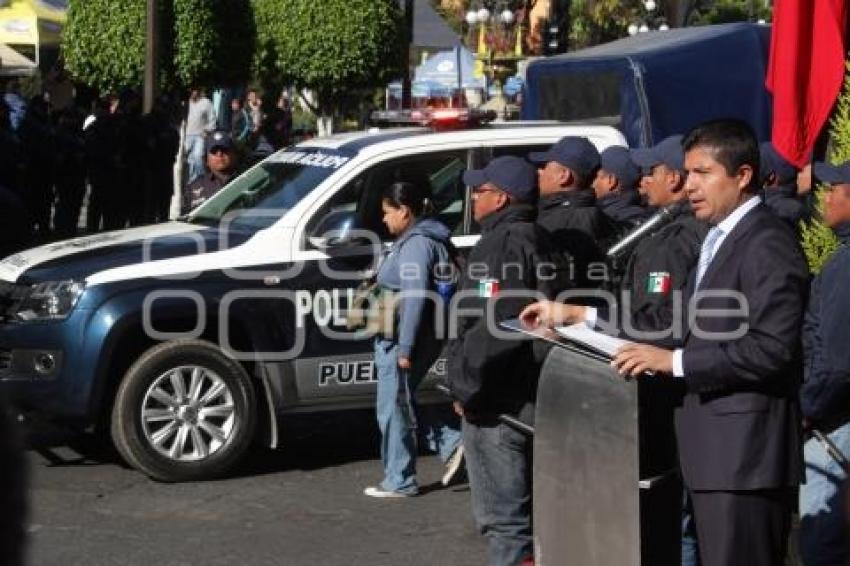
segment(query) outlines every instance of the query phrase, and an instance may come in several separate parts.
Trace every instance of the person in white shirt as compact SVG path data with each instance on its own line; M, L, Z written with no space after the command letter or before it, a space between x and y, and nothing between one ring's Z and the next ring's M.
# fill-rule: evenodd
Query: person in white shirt
M189 169L187 183L192 182L205 172L205 137L216 129L216 116L212 102L199 88L193 88L190 94L186 124L185 148Z

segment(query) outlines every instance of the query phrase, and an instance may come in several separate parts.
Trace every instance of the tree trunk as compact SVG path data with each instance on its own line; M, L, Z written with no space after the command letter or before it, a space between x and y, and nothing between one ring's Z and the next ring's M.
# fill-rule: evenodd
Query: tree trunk
M318 106L317 131L318 137L328 136L333 133L334 118L338 104L338 99L333 91L320 91L318 90L314 92L316 104Z
M664 13L666 16L669 27L682 27L686 24L687 18L694 7L695 0L663 0L662 4L664 8Z
M333 116L326 113L327 112L322 112L322 114L317 117L317 136L319 137L330 136L333 132Z

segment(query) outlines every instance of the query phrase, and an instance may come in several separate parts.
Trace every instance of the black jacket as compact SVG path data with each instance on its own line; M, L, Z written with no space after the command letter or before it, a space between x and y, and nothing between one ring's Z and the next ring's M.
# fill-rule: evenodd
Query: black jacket
M621 307L628 306L628 312L619 314L618 327L626 326L637 330L659 332L671 329L674 318L674 302L676 295L684 289L691 271L697 265L702 242L708 230L708 226L694 217L688 206L670 223L640 242L629 257L621 289ZM672 331L669 336L656 338L652 341L661 346L674 344ZM627 306L622 300L626 292L629 300ZM623 324L625 317L630 317L628 326Z
M842 243L812 283L810 300L805 316L803 330L804 358L804 380L801 390L801 402L803 413L816 426L826 429L834 428L850 420L850 328L850 296L847 292L847 285L850 278L850 223L845 223L835 230Z
M596 286L587 278L588 267L591 263L604 261L603 244L610 239L610 226L596 206L595 194L591 188L560 192L540 198L538 205L538 216L537 223L549 233L558 249L572 257L575 263L573 270L575 284L582 288Z
M634 190L626 190L619 192L612 192L599 199L596 200L596 204L602 214L618 225L624 225L628 228L633 228L647 219L651 214L651 209L641 205L641 198L639 193Z
M0 259L5 257L28 247L32 243L31 222L29 213L23 201L13 192L0 185Z
M801 419L798 398L802 356L800 334L808 286L808 268L794 232L763 205L758 205L741 219L717 250L700 283L700 292L715 291L715 296L702 298L698 305L700 310L685 314L685 321L694 316L694 323L687 325L683 343L684 383L688 391L675 415L677 442L685 485L692 490L751 490L796 487L802 478ZM685 299L692 297L695 277L693 272L686 288ZM715 309L727 310L720 317Z
M457 307L463 316L465 308L478 310L473 316L465 316L458 321L458 336L448 346L448 381L453 397L462 403L470 419L492 418L501 413L517 414L534 402L540 366L539 356L535 356L532 342L520 335L496 336L493 328L488 328L488 308L496 323L517 317L523 308L536 300L553 297L568 285L564 277L567 267L554 250L547 233L534 223L536 212L532 206L516 205L490 215L482 221L482 238L471 251L459 286ZM561 272L553 274L546 264L553 265ZM510 296L510 292L520 292L523 296ZM487 292L496 286L498 291Z
M799 224L801 220L807 217L807 212L805 204L797 195L797 186L794 184L790 185L765 188L763 192L764 202L766 206L780 218L790 224L795 230L799 230Z
M181 214L186 214L219 192L231 180L236 177L236 174L226 175L219 175L211 171L207 171L189 184L182 195Z
M596 204L601 213L606 226L604 230L606 238L599 243L603 252L615 244L623 237L650 217L654 210L641 205L641 196L636 190L626 190L621 192L612 192L596 200Z

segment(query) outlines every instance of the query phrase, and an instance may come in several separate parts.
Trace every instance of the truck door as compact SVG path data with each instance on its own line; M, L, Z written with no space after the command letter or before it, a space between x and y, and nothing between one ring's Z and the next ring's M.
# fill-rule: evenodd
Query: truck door
M430 180L437 218L444 223L459 237L465 234L468 201L461 174L469 165L469 150L454 150L425 153L393 159L370 167L340 189L305 222L301 246L302 251L322 252L322 258L305 265L302 282L313 282L306 288L297 289L305 336L303 353L291 363L292 383L286 388L289 392L284 401L288 406L293 402L303 406L351 404L356 405L372 403L377 378L372 361L373 340L351 332L344 327L347 308L356 287L373 272L380 252L392 244L382 221L382 191L393 182L414 176L425 176ZM366 231L370 241L363 239L360 231Z

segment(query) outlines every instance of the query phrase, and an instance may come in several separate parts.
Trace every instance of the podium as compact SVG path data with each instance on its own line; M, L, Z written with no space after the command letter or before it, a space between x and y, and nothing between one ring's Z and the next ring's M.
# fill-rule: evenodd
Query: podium
M682 488L678 478L672 418L673 407L677 395L676 384L669 379L648 377L627 382L611 368L607 357L564 342L552 347L541 370L535 418L534 453L534 523L536 563L540 566L663 566L680 564Z

